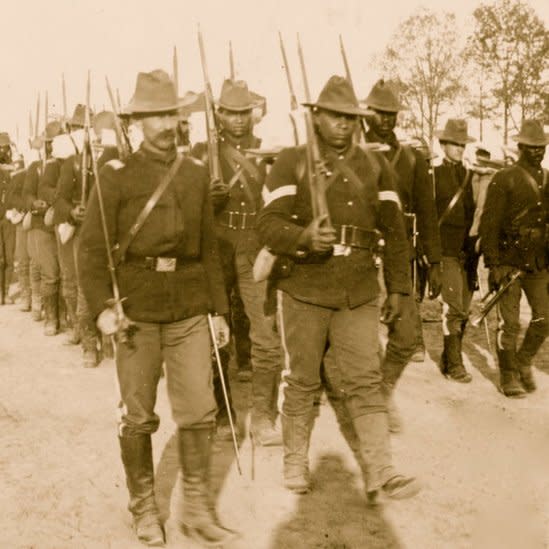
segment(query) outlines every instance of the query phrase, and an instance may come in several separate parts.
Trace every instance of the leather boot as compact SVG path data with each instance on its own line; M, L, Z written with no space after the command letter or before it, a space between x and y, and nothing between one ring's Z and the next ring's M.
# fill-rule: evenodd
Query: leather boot
M220 547L236 537L237 533L221 525L215 512L214 506L209 497L209 472L214 430L213 425L195 429L182 429L178 431L179 454L183 475L183 493L184 497L183 514L181 521L182 529L185 535L207 547Z
M463 331L459 334L444 335L444 348L439 365L440 371L445 377L461 383L468 383L472 381L472 377L466 370L464 366L461 351L461 343L463 335Z
M68 317L69 323L67 335L64 342L65 345L78 345L80 342L80 330L78 321L76 313L77 302L76 298L70 297L64 297L66 312Z
M292 416L281 415L283 436L284 456L284 483L286 488L295 493L300 494L306 494L310 489L308 454L310 438L313 420L312 413L302 415Z
M160 547L165 545L164 532L160 520L154 494L154 471L151 439L150 435L140 434L142 435L119 437L122 461L124 466L130 499L128 508L133 516L134 529L139 540L149 546Z
M531 365L533 359L546 338L543 331L529 326L526 333L520 348L516 355L516 362L520 380L526 392L530 393L535 391L537 387L533 375Z
M282 433L275 426L272 419L273 415L273 394L275 385L278 384L279 374L275 372L256 369L252 375L252 400L251 423L252 436L254 437L254 442L262 446L282 446Z
M500 372L500 388L504 395L510 398L524 398L526 395L525 391L519 381L519 377L518 370L516 366L515 355L514 351L504 350L499 350L498 348L497 353Z
M421 489L418 481L413 477L405 476L396 472L392 465L387 416L385 412L375 412L377 413L366 414L353 419L354 427L360 443L360 452L366 466L367 474L364 480L369 503L376 503L379 491L383 492L387 497L394 499L403 499L415 496Z
M53 295L44 296L43 300L45 315L45 319L44 334L47 336L53 336L57 334L59 329L58 306L58 294L51 294Z
M28 270L27 273L22 272L18 272L19 285L20 291L20 304L19 309L24 312L31 312L31 290L29 277Z
M88 368L93 368L98 366L99 362L99 356L97 348L97 332L91 322L80 322L80 328L81 340L83 352L83 367Z

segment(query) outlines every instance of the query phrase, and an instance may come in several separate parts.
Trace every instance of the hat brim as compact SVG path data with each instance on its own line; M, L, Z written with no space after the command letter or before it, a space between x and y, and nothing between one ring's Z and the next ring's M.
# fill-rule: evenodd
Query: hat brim
M404 108L400 103L397 107L396 105L390 106L377 103L369 103L365 101L361 103L368 109L373 109L379 111L387 112L392 113L397 113L402 110L404 110Z
M451 135L446 134L444 130L439 130L434 132L435 137L440 141L444 141L453 142L461 145L465 145L469 143L477 142L477 139L468 135L467 135L465 139L461 139Z
M169 105L156 106L150 105L146 105L135 102L130 102L120 113L121 116L129 116L137 114L155 114L169 112L176 112L180 109L187 107L190 103L185 99L179 99L176 103Z
M304 106L321 109L339 113L347 114L361 117L373 114L373 111L368 110L357 107L350 105L342 105L338 103L320 102L314 103L306 102L301 104Z
M225 110L236 112L241 112L250 111L257 107L259 107L262 105L258 102L253 102L249 104L245 105L241 105L237 106L228 104L218 101L215 102L217 108L221 108Z
M544 142L526 137L522 137L519 133L511 137L512 140L518 143L523 144L528 146L541 147L549 145L549 133L544 133L545 138Z

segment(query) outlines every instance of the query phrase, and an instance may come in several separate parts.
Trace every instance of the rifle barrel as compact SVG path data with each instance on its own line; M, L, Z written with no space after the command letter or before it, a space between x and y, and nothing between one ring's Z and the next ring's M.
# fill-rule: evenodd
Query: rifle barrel
M37 101L36 106L36 116L35 121L34 136L38 138L39 132L39 127L40 107L40 93L38 93Z
M179 97L179 76L178 63L177 48L178 47L174 46L173 51L173 76L174 84L176 92L176 96Z
M119 112L108 77L105 77L106 84L109 97L114 115L114 119L115 131L117 139L117 146L120 158L123 162L131 152L129 140L122 127L122 125L118 116Z
M287 82L290 95L290 108L292 111L297 110L298 106L292 79L285 48L281 33L279 31L279 40L280 48L283 60L284 69L286 74Z
M300 40L299 33L297 36L298 53L302 74L304 91L305 95L306 102L311 103L311 97L308 80L306 70L303 52Z
M232 41L229 41L229 56L230 72L230 76L231 80L235 80L235 68L233 50L232 45Z

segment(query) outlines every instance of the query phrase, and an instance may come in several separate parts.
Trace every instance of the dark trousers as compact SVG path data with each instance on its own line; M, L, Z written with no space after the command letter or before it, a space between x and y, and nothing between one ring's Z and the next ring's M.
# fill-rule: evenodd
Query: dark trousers
M1 289L2 297L7 297L9 286L12 281L14 269L15 243L15 227L8 219L0 219L0 259L1 281L2 287Z
M39 276L41 281L40 285L41 289L41 296L45 298L53 295L57 295L59 291L60 275L56 238L54 233L43 229L32 229L28 231L28 250L33 266L37 271L33 276Z
M161 324L137 322L137 331L133 337L133 347L122 343L117 346L117 374L120 392L119 417L119 436L131 436L154 433L158 428L160 421L154 410L156 401L157 387L161 372L162 364L165 362L167 389L174 421L179 429L190 429L212 424L215 420L216 413L210 357L210 338L206 316L197 316L181 321Z
M348 413L352 419L363 415L386 411L385 402L381 390L381 373L378 354L379 305L377 299L353 309L330 309L298 301L279 289L277 293L278 323L283 347L284 363L279 399L279 411L286 416L298 416L311 413L315 398L321 386L320 370L323 359L326 378L342 393ZM337 378L333 383L331 378Z
M443 256L441 263L441 272L442 286L441 295L443 303L442 320L443 335L461 335L463 324L468 319L469 311L472 295L468 285L468 278L464 263L461 259L454 257Z
M547 287L549 277L546 270L526 274L523 278L514 282L503 295L497 305L498 322L497 335L497 346L499 350L513 351L517 350L517 342L520 330L520 303L522 290L526 296L527 300L532 312L530 321L518 355L519 362L523 365L529 365L549 333L549 301ZM508 273L512 271L514 267L505 267Z

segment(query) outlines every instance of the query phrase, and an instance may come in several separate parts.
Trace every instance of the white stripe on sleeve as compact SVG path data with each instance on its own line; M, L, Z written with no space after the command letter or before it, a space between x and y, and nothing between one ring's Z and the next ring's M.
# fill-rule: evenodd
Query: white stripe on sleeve
M262 195L264 202L264 206L267 206L274 201L280 198L288 196L293 196L297 194L297 185L285 185L275 189L270 193L265 186L262 191Z
M388 190L390 191L379 191L379 200L382 201L391 201L396 203L400 210L401 208L401 203L397 193L394 191Z

